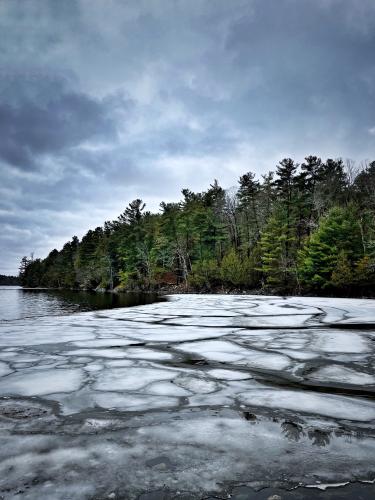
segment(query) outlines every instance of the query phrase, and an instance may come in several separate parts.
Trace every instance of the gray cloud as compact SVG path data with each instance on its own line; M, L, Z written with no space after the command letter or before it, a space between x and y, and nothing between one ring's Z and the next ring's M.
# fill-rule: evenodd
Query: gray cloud
M116 138L116 126L111 115L113 101L99 100L73 90L65 89L59 80L50 80L48 85L43 84L44 90L42 95L37 95L33 98L25 93L20 86L3 91L3 96L11 93L15 102L11 103L4 100L0 103L0 158L9 164L26 170L38 167L38 160L41 155L52 154L59 155L63 151L78 145L87 140L94 141L108 140ZM38 81L33 81L34 85L38 86ZM25 86L30 86L30 82L25 82ZM16 90L20 93L15 95Z
M87 229L117 216L131 199L143 196L149 208L156 210L160 200L178 200L180 188L204 189L215 177L226 187L236 184L239 175L251 168L259 174L273 168L282 156L292 156L300 160L307 154L350 157L359 161L374 157L375 61L375 6L373 0L283 0L276 2L265 0L195 0L150 0L126 1L76 0L72 2L5 0L0 3L0 233L0 272L16 272L21 256L32 251L43 257L54 247L59 247L74 234L82 236Z

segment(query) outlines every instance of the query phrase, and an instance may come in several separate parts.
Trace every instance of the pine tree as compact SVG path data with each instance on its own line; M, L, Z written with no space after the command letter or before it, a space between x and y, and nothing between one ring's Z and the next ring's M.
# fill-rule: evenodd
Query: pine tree
M270 219L261 237L259 245L260 249L260 258L261 264L258 269L262 274L266 285L278 287L295 286L295 269L294 262L288 258L287 247L291 245L291 240L287 241L289 235L287 229L285 219L281 214L276 212Z
M285 268L289 268L293 266L296 255L296 248L295 244L296 240L297 216L298 210L296 176L295 176L298 166L292 159L288 158L280 161L277 170L277 179L275 180L275 184L278 196L278 204L280 208L280 216L282 213L282 224L284 232L284 237Z
M242 239L245 243L246 252L249 257L251 250L259 239L260 231L258 200L260 189L259 182L255 180L255 173L249 172L240 177L239 183L240 185L237 195L239 202L239 210L242 216L243 235Z
M299 275L303 283L311 287L324 288L331 286L331 276L334 271L340 255L343 252L351 264L361 256L362 250L359 225L356 219L354 207L350 206L345 208L339 207L335 207L329 211L328 215L321 219L318 229L310 237L305 246L300 252L299 257Z

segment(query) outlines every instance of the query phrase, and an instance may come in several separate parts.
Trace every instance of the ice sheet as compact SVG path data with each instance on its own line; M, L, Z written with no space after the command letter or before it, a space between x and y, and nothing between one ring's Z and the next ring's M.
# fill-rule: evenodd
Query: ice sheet
M53 370L48 369L44 370L28 370L23 373L17 373L10 375L5 378L0 379L0 395L17 395L28 396L45 395L53 393L66 392L72 392L78 390L83 381L83 375L81 369L55 369Z
M350 368L338 365L331 365L319 369L314 372L309 374L309 378L313 380L317 380L323 382L328 382L332 381L337 382L342 382L355 385L375 385L375 376L369 374L364 372L360 372Z
M132 308L75 314L70 316L24 320L0 325L0 494L15 498L23 488L23 497L33 500L42 498L80 500L95 498L137 497L149 489L194 492L197 498L216 496L227 497L230 485L239 483L285 481L290 488L298 484L336 484L357 479L371 480L375 464L375 404L371 396L375 389L374 331L369 327L375 320L374 301L322 298L208 295L175 295L165 302ZM361 317L366 324L361 330Z
M108 370L101 374L99 376L95 385L95 390L106 391L132 391L140 389L153 382L172 379L178 372L159 369L147 368L142 367L138 368L128 367L130 368L119 368L116 370Z
M12 371L9 367L8 364L4 363L5 362L0 362L0 377L4 377L3 376L8 374Z
M279 409L280 408L302 413L308 413L327 416L333 418L358 421L370 421L375 420L375 402L362 399L358 400L350 397L325 394L318 394L307 391L299 391L279 389L278 390L268 389L254 390L239 395L240 400L248 405Z

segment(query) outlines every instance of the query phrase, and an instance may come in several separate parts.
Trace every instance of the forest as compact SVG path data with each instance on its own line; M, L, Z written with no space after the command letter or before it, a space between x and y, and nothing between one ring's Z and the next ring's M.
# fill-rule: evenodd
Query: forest
M15 276L11 276L5 275L0 274L0 286L16 286L20 284L19 279L19 278Z
M59 250L53 249L45 259L23 257L20 267L20 279L23 286L101 290L150 290L165 289L180 291L255 291L269 293L286 293L333 294L351 296L370 296L375 294L375 160L358 166L350 160L334 159L322 160L315 156L307 156L301 165L289 158L281 160L274 170L257 178L253 172L246 173L239 178L237 186L225 191L216 180L205 191L196 193L183 188L181 202L161 202L159 213L150 213L141 199L133 200L118 218L86 233L81 240L75 236Z

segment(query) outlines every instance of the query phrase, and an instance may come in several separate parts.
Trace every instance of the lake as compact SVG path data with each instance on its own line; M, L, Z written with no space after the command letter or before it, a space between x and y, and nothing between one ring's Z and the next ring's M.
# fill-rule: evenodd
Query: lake
M150 293L100 293L85 291L37 289L23 289L22 287L0 286L0 320L10 320L32 318L46 316L52 316L69 314L77 312L124 307L129 307L147 304L160 300L156 294Z
M216 295L175 295L162 302L144 303L140 300L131 307L102 308L95 302L103 296L94 297L92 306L79 295L41 291L33 292L1 289L0 357L0 498L55 499L109 499L138 498L142 500L233 498L237 500L279 498L373 498L375 474L375 372L374 368L375 314L374 300Z

